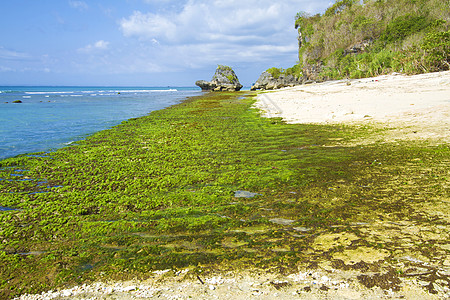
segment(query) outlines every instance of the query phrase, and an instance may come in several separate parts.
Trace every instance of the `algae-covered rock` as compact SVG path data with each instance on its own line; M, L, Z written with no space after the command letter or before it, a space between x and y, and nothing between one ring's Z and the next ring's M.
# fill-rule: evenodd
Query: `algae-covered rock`
M261 74L259 78L256 82L251 88L251 90L255 90L259 89L264 90L268 90L279 89L285 87L290 87L295 86L301 84L301 82L292 75L281 75L276 78L270 73L266 71Z
M211 81L209 82L204 80L200 80L195 83L198 86L204 91L239 91L243 87L240 83L237 76L231 67L219 65Z

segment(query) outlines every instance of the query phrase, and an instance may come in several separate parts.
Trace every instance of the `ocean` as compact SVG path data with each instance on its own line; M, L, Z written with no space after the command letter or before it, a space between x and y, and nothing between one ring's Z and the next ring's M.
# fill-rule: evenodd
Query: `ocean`
M128 119L147 115L152 111L162 109L180 102L188 97L199 95L202 93L198 87L45 87L19 86L0 87L0 160L22 154L37 152L48 152L82 139L93 133L110 128ZM23 103L12 103L18 100Z

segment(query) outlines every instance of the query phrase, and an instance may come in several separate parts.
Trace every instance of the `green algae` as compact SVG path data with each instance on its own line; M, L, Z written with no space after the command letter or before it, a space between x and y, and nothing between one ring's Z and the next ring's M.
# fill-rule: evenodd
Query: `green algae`
M252 106L254 93L218 93L190 99L164 110L154 112L143 118L129 120L111 129L97 133L78 143L49 154L11 158L0 162L0 178L10 179L0 181L1 205L19 210L0 212L0 294L3 298L93 280L97 278L125 279L144 276L152 270L186 268L226 270L253 267L264 269L295 270L300 266L313 266L328 261L341 268L357 268L353 262L365 253L372 253L374 258L363 263L373 271L383 271L384 264L393 265L404 257L419 257L440 266L448 255L444 241L448 239L448 145L432 146L423 143L346 146L343 142L367 137L378 129L345 126L295 125L284 124L280 119L263 119ZM251 198L236 197L236 191L248 191L256 195ZM25 170L22 174L31 180L23 181L12 175L18 169ZM38 182L45 182L45 194Z

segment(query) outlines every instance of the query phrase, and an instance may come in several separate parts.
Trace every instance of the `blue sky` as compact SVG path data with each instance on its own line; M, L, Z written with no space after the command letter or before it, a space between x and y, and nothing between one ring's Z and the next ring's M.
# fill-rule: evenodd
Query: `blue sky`
M80 1L70 0L16 0L1 2L0 35L0 85L110 85L133 86L193 86L195 81L201 79L210 80L218 64L228 65L234 68L242 84L247 86L256 81L262 71L274 66L288 68L297 62L297 34L293 24L296 12L322 13L333 3L328 0L279 0L91 0Z

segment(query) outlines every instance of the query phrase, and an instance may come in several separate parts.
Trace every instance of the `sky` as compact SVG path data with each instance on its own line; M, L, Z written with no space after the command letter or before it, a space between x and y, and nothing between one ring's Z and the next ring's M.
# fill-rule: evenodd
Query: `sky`
M291 68L298 60L297 31L294 27L295 16L300 10L311 14L322 13L335 1L325 0L110 0L14 0L1 2L0 35L0 85L133 86L193 86L196 80L211 80L218 64L232 66L243 86L249 86L256 81L261 73L271 67Z

